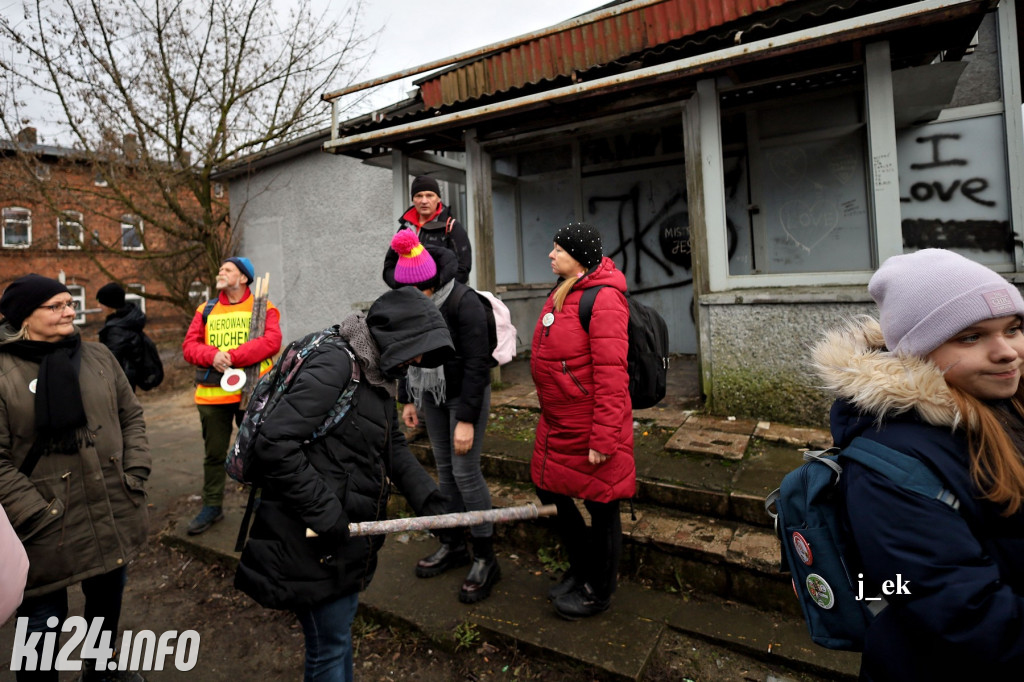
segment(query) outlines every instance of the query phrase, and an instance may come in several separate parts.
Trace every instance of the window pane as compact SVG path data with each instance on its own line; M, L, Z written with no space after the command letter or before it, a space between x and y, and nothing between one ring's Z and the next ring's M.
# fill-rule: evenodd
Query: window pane
M74 324L81 325L85 324L86 320L85 312L85 291L84 286L72 284L66 284L67 288L72 297L72 300L76 302L78 311L74 320Z
M932 247L952 249L978 262L991 266L1008 265L1013 262L1013 235L1010 224L1009 187L1005 156L990 151L1005 148L1003 119L1001 114L919 126L899 131L897 137L901 213L904 248L908 251Z
M83 235L82 214L77 212L67 212L58 219L58 247L65 249L79 249L83 240Z
M872 266L869 203L867 188L867 146L859 72L840 82L833 91L793 98L783 107L780 99L769 99L744 110L724 113L723 120L723 139L727 144L725 159L730 275L870 270Z
M4 208L3 213L3 245L21 247L29 246L31 242L31 212L25 209L11 208Z

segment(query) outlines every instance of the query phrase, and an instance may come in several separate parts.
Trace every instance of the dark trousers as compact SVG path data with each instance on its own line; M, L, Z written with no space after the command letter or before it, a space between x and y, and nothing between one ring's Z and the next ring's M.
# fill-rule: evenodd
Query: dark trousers
M622 552L622 535L619 500L606 503L585 500L584 505L591 517L591 525L589 529L572 497L537 488L536 492L542 504L553 504L558 508L554 523L570 562L570 572L585 579L599 598L605 599L610 597L616 589L619 563Z
M85 598L84 617L89 627L95 618L103 617L103 631L109 631L111 648L118 645L117 635L126 573L125 567L83 580L81 586ZM67 588L63 588L40 596L25 598L17 611L17 617L28 617L28 634L36 632L55 632L59 635L61 626L68 615ZM16 673L16 682L58 682L59 671L36 671L30 672L21 670ZM55 616L58 620L54 628L48 627L46 620ZM40 638L37 650L42 661L43 638ZM54 659L60 647L59 643L54 652Z
M222 507L226 480L225 462L234 424L239 423L243 414L237 403L222 405L197 405L201 421L204 444L204 461L203 465L204 479L202 497L204 506Z

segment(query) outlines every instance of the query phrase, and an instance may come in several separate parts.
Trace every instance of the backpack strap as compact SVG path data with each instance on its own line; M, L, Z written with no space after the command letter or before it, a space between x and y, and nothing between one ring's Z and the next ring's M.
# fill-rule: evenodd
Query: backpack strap
M470 289L467 284L461 287L455 286L453 289L447 300L452 306L452 311L457 311L462 299L467 291Z
M208 301L204 307L202 314L202 319L204 327L207 325L208 318L219 299L219 295L218 295Z
M937 475L921 461L911 456L864 437L856 437L850 445L843 449L841 455L849 458L885 476L901 487L931 499L936 499L955 510L959 509L960 502L953 493L947 489Z
M446 221L445 228L445 236L449 235L452 231L454 224L455 220L453 217L449 216Z
M589 334L589 328L592 315L598 292L607 285L598 285L584 290L579 303L579 316L582 328L585 332Z
M248 534L252 515L255 509L255 502L260 489L255 485L251 485L246 506L236 540L234 551L239 552L243 551Z

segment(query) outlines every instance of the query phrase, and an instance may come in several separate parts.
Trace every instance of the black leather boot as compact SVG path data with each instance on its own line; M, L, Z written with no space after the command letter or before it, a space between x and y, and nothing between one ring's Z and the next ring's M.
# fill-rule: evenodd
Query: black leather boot
M548 593L549 600L553 601L576 590L584 582L582 578L576 575L571 566L564 574L559 584L551 588Z
M596 594L588 583L584 583L574 591L554 600L554 606L557 614L568 620L576 620L599 614L607 610L610 605L610 597L602 597Z
M468 549L464 541L459 540L455 542L443 542L437 550L430 555L419 560L415 569L416 576L422 578L434 577L450 569L464 565L470 562Z
M473 539L474 558L469 572L460 589L459 600L464 603L476 603L485 599L489 596L494 585L500 578L500 568L493 550L493 541L491 537Z

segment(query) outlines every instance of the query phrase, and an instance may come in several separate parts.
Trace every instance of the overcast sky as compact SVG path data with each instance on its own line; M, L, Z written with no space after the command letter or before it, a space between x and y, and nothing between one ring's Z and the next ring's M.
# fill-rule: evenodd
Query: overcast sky
M609 0L364 0L364 9L360 23L364 36L380 30L375 52L357 81L365 81L551 26L606 4ZM29 96L30 105L27 114L31 124L38 127L41 139L49 143L58 143L60 123L49 119L61 116L56 108L45 106L45 98ZM355 115L405 99L416 77L370 89L368 101L343 116ZM0 0L0 15L20 21L22 0ZM321 8L328 7L343 11L347 5L346 0L319 0ZM330 106L323 103L324 125L329 125ZM345 86L346 82L339 82L330 88L335 91ZM274 0L286 4L288 0Z
M382 28L376 52L360 80L368 80L541 29L559 23L606 4L609 0L367 0L362 23L367 32ZM378 107L403 99L407 90L412 89L412 79L375 88L371 94L373 107Z

